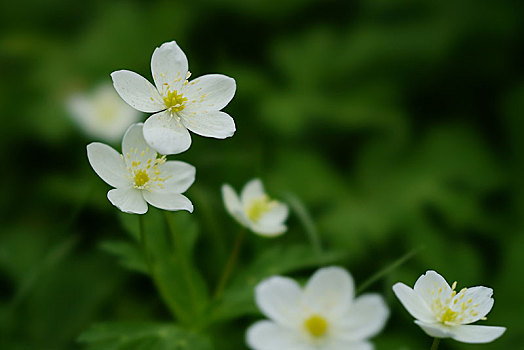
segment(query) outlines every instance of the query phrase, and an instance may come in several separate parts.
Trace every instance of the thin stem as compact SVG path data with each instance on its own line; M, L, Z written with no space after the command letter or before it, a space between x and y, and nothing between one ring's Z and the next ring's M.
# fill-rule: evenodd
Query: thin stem
M216 257L215 261L224 261L226 258L226 247L222 238L223 234L222 226L218 222L216 215L215 216L213 205L209 201L207 197L207 192L201 187L196 187L192 188L192 199L196 201L203 219L206 226L206 233L209 233L212 241L213 249L213 253Z
M311 244L318 258L322 256L323 251L319 235L315 225L311 216L307 209L299 199L298 197L290 193L286 195L287 202L288 202L299 219L307 234Z
M164 211L164 215L174 244L176 253L180 261L183 271L184 277L188 286L192 301L193 301L193 305L197 306L196 293L194 284L192 279L192 275L184 249L183 243L180 236L179 231L175 228L173 219L168 211Z
M145 232L145 222L144 215L139 215L139 237L143 250L145 256L150 277L170 310L174 317L182 322L186 322L188 320L188 316L183 310L178 302L170 296L165 285L161 279L157 278L155 271L153 260L151 253L147 240L147 236Z
M147 243L145 232L145 228L144 219L143 215L139 215L139 236L140 240L146 260L148 267L150 276L154 279L154 275L153 266L150 253L148 248Z
M434 338L434 340L431 347L431 350L437 350L440 342L440 338Z
M410 259L425 247L421 246L414 249L409 252L390 264L385 268L379 271L363 282L357 290L356 293L360 293L377 281Z
M217 299L220 297L233 270L241 248L246 229L242 228L238 234L236 238L232 252L227 262L218 285L214 294L214 298Z

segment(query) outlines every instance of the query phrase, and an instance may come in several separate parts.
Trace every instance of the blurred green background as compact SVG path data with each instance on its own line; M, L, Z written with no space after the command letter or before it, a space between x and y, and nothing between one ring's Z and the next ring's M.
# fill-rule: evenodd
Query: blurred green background
M82 349L75 339L92 324L100 321L141 320L169 321L170 317L149 279L124 268L100 246L104 240L126 239L117 211L106 199L107 186L94 174L87 161L85 146L94 139L83 135L65 108L66 99L73 91L92 89L102 81L110 82L110 72L120 69L133 70L150 79L149 62L155 47L175 39L185 52L194 78L207 73L222 73L237 79L237 94L225 110L236 119L237 131L232 139L217 140L194 136L191 150L172 158L184 160L197 167L197 181L187 193L195 205L194 218L200 230L196 260L208 280L215 281L238 228L222 207L220 185L226 182L239 189L252 177L262 177L269 193L280 199L292 194L301 199L312 215L326 249L337 248L345 253L336 263L350 269L358 284L414 248L425 246L420 253L370 288L384 295L393 312L385 330L373 340L378 349L428 349L431 343L392 294L391 285L400 280L410 285L429 268L460 286L486 285L494 289L495 306L483 324L509 327L505 335L492 344L477 346L443 340L440 349L523 349L524 339L524 276L524 136L524 29L522 1L454 0L429 1L407 0L348 1L274 0L113 1L52 1L0 2L0 99L2 127L0 142L2 191L0 245L0 348L8 350ZM308 240L295 214L288 219L290 230L283 238L268 240L252 235L248 238L242 266L253 260L249 253ZM254 314L233 321L215 341L226 349L244 349L243 334L247 326L262 316ZM316 268L312 266L290 274L304 279ZM220 244L210 244L211 237L219 237Z

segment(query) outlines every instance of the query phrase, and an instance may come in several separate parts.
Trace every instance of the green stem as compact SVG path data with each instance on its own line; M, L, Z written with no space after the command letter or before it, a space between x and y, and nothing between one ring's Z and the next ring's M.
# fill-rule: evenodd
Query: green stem
M207 195L210 191L205 191L207 189L197 186L192 189L192 199L197 205L202 216L206 229L206 233L209 233L212 241L213 253L216 257L214 261L224 261L226 258L226 247L222 238L223 234L222 225L219 224L213 206L208 200Z
M174 224L173 219L169 212L164 211L164 215L170 232L172 237L175 250L180 262L186 282L188 287L192 302L195 307L195 311L197 309L198 305L197 306L198 301L196 297L196 292L194 284L191 276L192 276L190 269L182 240L178 230L176 229Z
M227 262L221 277L214 294L214 298L217 299L220 297L233 270L241 248L246 229L242 228L238 234L235 241L234 245L233 250Z
M290 193L286 197L287 202L288 202L300 221L305 230L307 234L311 244L316 254L319 259L322 255L323 251L319 235L315 225L311 216L307 209L299 199L298 197Z
M154 272L153 265L149 249L148 249L146 237L145 232L145 228L144 219L143 215L139 215L139 233L140 243L141 243L148 267L150 276L154 279Z
M387 267L379 271L363 282L360 286L356 291L357 295L362 292L374 283L389 273L403 264L410 259L420 251L423 249L423 245L419 247L414 249L409 252L396 260L392 263L388 264Z
M434 340L431 347L431 350L437 350L440 342L440 338L434 338Z
M148 246L145 230L145 221L143 215L139 215L139 236L140 240L146 260L150 276L153 282L160 293L165 302L168 306L173 316L178 319L183 322L187 321L188 316L181 307L169 294L166 287L163 283L161 279L158 279L156 275L152 255L151 257L151 252Z

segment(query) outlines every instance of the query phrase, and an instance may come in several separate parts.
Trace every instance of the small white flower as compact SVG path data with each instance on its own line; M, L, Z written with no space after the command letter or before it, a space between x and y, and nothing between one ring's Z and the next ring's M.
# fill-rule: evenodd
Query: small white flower
M264 236L276 236L283 233L288 229L284 223L289 213L288 206L275 200L271 200L264 190L263 184L260 179L253 179L245 185L239 198L231 186L226 184L222 186L222 194L224 203L227 210L239 223L248 228L254 232Z
M190 200L182 194L191 186L195 178L195 168L187 163L178 161L167 161L165 156L158 158L156 152L149 147L143 138L143 123L131 125L124 135L122 144L123 156L112 148L104 144L95 142L87 146L88 159L95 172L107 183L116 189L110 190L107 195L110 202L124 212L140 214L147 212L147 203L159 208L172 211L179 210L185 210L192 212L193 206Z
M485 343L490 342L501 336L506 331L505 327L484 326L468 324L484 319L494 304L492 296L493 292L491 288L480 286L468 288L464 288L457 293L455 290L457 281L450 287L444 278L434 271L427 271L425 275L419 277L413 289L402 283L397 283L392 287L395 294L410 314L417 319L415 323L421 327L429 336L439 338L451 338L461 342L470 343Z
M144 136L149 145L162 154L174 154L182 152L188 149L191 143L191 138L187 129L202 136L218 138L222 139L233 135L235 131L234 120L227 114L221 111L231 100L235 94L236 84L234 79L220 74L211 74L202 76L191 81L186 80L190 77L187 58L176 42L172 41L163 44L154 51L151 62L151 69L156 88L148 80L134 72L123 70L116 71L111 74L115 88L124 101L134 108L143 112L156 113L148 118L144 126Z
M66 103L66 106L72 118L86 134L95 138L113 143L121 139L123 134L130 125L137 122L141 118L141 113L122 102L118 95L110 84L100 84L91 94L77 93L69 97Z
M376 294L366 294L354 299L354 284L351 275L341 267L320 268L310 279L305 288L301 288L295 281L289 278L275 276L262 281L256 288L256 303L261 310L270 320L258 321L247 330L247 343L253 350L371 350L373 346L367 339L377 334L383 327L389 315L389 311L382 297Z

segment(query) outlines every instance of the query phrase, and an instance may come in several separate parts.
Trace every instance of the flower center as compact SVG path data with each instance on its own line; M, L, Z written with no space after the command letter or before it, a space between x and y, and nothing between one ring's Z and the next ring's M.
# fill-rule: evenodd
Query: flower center
M164 182L168 177L160 177L161 173L159 167L166 162L166 155L156 159L156 155L150 159L149 148L146 148L145 151L139 151L138 148L130 148L129 152L125 154L127 169L130 175L130 179L133 183L133 187L137 189L144 189L148 190L156 188L163 188Z
M431 293L436 296L431 306L431 307L437 318L437 320L446 325L457 325L465 322L468 318L477 316L476 308L479 304L473 304L472 298L465 299L467 288L464 288L457 293L455 290L458 282L453 282L451 295L447 299L443 300L440 296L443 290L441 286Z
M318 315L313 315L304 322L304 325L307 330L312 336L317 338L321 337L326 333L328 326L326 319Z
M277 205L277 202L270 199L268 195L264 195L260 197L252 200L247 208L246 213L249 219L254 222L258 221L261 217L272 209Z
M177 112L182 111L185 107L185 103L187 100L187 98L183 97L183 94L178 94L176 90L172 91L167 91L167 96L163 96L163 100L168 110L169 109L173 112Z
M147 170L140 169L136 171L135 172L134 178L135 186L136 188L140 188L147 184L149 181L149 177L146 171Z
M446 324L447 323L454 322L457 317L459 313L452 310L448 307L446 307L444 312L441 317L441 322Z

